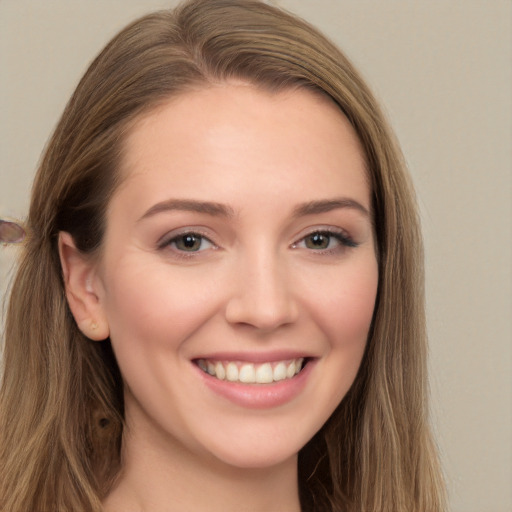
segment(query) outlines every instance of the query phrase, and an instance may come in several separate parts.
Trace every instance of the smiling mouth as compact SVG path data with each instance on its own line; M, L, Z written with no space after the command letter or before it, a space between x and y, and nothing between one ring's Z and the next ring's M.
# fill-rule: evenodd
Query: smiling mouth
M217 379L232 382L237 382L247 384L269 384L293 378L302 371L308 361L308 358L298 358L294 359L256 364L247 362L233 361L219 361L204 359L199 359L194 361L202 371Z

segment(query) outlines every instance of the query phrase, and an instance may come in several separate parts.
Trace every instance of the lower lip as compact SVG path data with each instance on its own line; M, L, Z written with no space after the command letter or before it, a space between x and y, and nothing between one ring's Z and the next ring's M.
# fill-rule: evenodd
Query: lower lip
M291 401L300 394L304 387L315 363L313 360L309 360L303 369L293 378L267 384L245 384L238 382L233 382L218 379L205 372L195 365L202 378L210 390L233 403L242 407L256 409L264 409L276 407L283 405Z

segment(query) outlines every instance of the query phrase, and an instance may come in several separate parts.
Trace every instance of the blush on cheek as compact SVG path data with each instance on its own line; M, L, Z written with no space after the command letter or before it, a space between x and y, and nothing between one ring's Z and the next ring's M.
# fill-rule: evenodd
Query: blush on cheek
M373 316L377 291L377 278L360 281L356 283L347 283L339 290L327 290L324 297L330 297L329 302L323 301L318 297L316 312L323 318L318 324L329 328L329 334L335 339L344 339L348 342L362 339L366 340Z
M109 300L107 306L111 336L125 343L132 339L145 339L144 346L148 344L177 346L189 336L219 309L217 301L197 283L167 276L146 274L134 275L119 272L115 280L117 286L109 290Z

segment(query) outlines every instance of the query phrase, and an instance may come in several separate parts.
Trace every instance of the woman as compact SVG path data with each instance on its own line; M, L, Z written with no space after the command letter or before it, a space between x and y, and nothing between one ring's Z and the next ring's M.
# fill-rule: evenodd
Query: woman
M371 93L346 58L314 29L297 18L259 2L235 0L193 0L174 10L152 14L123 29L92 63L68 105L51 140L36 177L27 225L28 235L12 291L7 316L0 408L0 508L4 511L76 511L189 510L444 511L441 477L427 419L421 244L412 190L397 146Z

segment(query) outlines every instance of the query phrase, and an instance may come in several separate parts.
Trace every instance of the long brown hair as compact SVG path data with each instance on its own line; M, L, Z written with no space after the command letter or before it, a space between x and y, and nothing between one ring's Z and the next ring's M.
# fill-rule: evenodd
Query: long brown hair
M35 181L27 224L28 237L24 245L7 310L0 405L0 509L4 512L101 511L101 503L119 472L123 422L123 394L121 377L108 340L102 343L91 342L79 331L67 305L57 247L58 232L70 232L79 250L92 255L101 250L106 206L119 181L117 169L125 133L136 119L170 97L216 82L239 78L271 91L303 87L331 97L355 128L364 149L372 191L374 224L379 264L379 287L373 322L363 362L352 388L329 420L299 454L300 499L304 510L359 512L439 512L444 510L443 488L436 452L428 426L422 246L414 197L401 153L375 99L350 62L333 44L302 20L256 0L192 0L171 11L161 11L139 19L118 34L92 63L69 102L43 156Z

